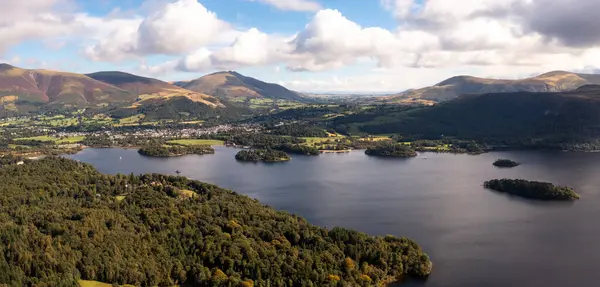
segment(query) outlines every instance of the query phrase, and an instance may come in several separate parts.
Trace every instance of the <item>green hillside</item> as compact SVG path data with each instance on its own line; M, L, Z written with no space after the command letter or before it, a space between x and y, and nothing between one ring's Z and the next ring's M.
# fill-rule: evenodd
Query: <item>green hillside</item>
M51 157L17 166L8 166L0 169L0 236L0 285L19 286L76 286L80 279L124 285L151 286L193 285L198 286L297 286L300 281L305 286L379 286L407 275L424 276L431 272L431 262L416 243L408 239L389 236L375 237L342 228L326 229L312 225L302 218L263 206L255 200L215 186L184 178L154 174L137 176L100 174L89 165L66 159Z

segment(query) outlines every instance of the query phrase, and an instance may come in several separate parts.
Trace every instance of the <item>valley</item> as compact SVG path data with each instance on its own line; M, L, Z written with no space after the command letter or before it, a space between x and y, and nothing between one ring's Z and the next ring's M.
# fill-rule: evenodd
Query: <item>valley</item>
M340 281L369 286L395 283L420 287L418 277L425 276L427 286L445 286L443 282L452 282L451 272L463 271L472 278L453 282L473 286L485 283L487 278L463 270L479 268L446 251L456 249L476 256L460 246L462 241L491 242L493 256L503 259L498 242L484 236L464 236L447 228L459 230L463 220L476 225L480 217L455 218L443 209L463 208L472 198L487 211L494 204L516 213L527 212L528 198L547 199L580 198L573 190L533 180L545 180L576 187L584 202L597 200L588 186L569 179L574 175L549 172L549 165L562 164L589 172L594 169L580 152L600 150L600 86L590 84L594 77L549 74L536 80L560 77L555 88L541 92L510 82L494 82L499 92L465 93L442 100L424 97L414 101L383 100L379 97L327 98L304 97L281 86L270 84L232 72L214 73L193 81L171 83L120 72L99 72L75 77L107 88L106 94L117 90L125 96L116 101L108 95L67 104L60 101L64 92L36 104L36 109L24 108L18 96L3 96L3 115L0 119L0 151L3 161L0 175L27 169L29 176L60 164L64 179L81 177L67 158L91 164L101 172L112 174L153 173L141 176L105 175L85 165L86 179L96 178L119 183L96 192L95 207L107 210L109 219L94 215L94 209L85 208L87 193L77 201L56 190L38 203L43 206L60 201L70 208L59 212L81 211L92 219L110 223L107 229L88 230L86 236L73 231L86 225L78 220L57 220L51 225L39 225L34 241L46 235L87 256L61 260L61 269L76 270L77 276L66 278L60 271L44 277L12 272L11 277L26 283L34 277L45 282L72 281L82 285L110 283L141 285L210 282L214 284L268 284L281 281L280 272L334 287ZM205 207L221 196L239 202L233 205L215 202L212 208L229 211L230 216L215 215L213 222L199 222L204 229L181 234L170 224L169 234L185 241L191 233L217 245L261 250L271 258L273 247L295 258L293 270L268 273L250 259L231 264L233 253L199 254L201 262L171 248L146 211L138 210L140 204L152 209L176 205L184 214L161 214L161 222L190 221L190 212L211 214ZM122 242L117 246L124 262L138 262L138 267L157 275L151 276L117 270L131 270L120 265L88 263L85 258L108 259L92 255L99 251L79 243L96 240L94 236L136 238L132 226L143 226L147 240L140 243L150 252L127 256L130 246ZM332 265L310 276L299 271L308 259L294 255L300 248L320 258L322 251L306 233L307 223L357 229L378 236L389 234L414 237L431 256L431 261L418 244L402 237L373 237L347 229L331 228L317 231L330 245L327 252L339 248ZM264 221L247 221L244 216L258 211L265 220L299 218L288 211L308 219L277 233L266 236ZM385 247L386 264L348 246L357 238ZM511 184L492 184L491 177L528 177L523 186L535 189L514 191ZM498 155L520 160L509 169L496 168L491 164ZM516 220L503 210L496 210L488 223ZM481 183L503 193L525 197L521 202L496 192L486 192ZM285 212L280 213L265 207L248 206L257 199ZM525 220L504 230L510 234L529 226ZM572 218L579 211L562 204L565 218ZM201 180L233 189L233 193L186 178ZM458 201L452 204L449 195L439 192L450 188ZM515 281L494 277L497 284L514 285ZM547 213L552 206L535 206L536 212ZM99 274L97 268L114 268L111 274ZM242 245L226 245L224 239L233 238ZM411 221L415 214L433 222ZM35 184L46 184L47 179L40 174ZM21 212L39 214L37 210L23 207ZM457 240L438 241L449 233ZM540 251L527 240L523 246ZM361 244L359 248L373 251L372 246ZM516 256L519 250L509 250L508 256ZM40 268L47 268L47 262L39 260ZM440 226L434 221L447 216ZM88 188L72 186L73 192ZM10 179L29 181L27 176ZM537 186L552 187L538 192ZM370 190L369 198L359 190ZM478 228L477 234L491 231ZM455 166L462 168L457 178ZM156 172L186 177L165 176ZM532 230L532 236L544 230ZM544 273L546 268L530 272ZM422 200L427 195L434 201ZM441 272L434 268L441 263Z

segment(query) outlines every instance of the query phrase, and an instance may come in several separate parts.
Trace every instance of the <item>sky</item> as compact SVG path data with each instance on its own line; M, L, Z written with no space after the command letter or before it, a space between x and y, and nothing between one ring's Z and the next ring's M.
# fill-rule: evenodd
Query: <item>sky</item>
M555 70L591 73L600 73L600 0L231 0L3 0L0 12L0 61L24 68L39 68L84 73L111 70L117 70L169 81L193 79L215 71L232 70L265 81L277 83L301 92L366 93L392 93L434 84L452 76L461 75L510 79L527 77Z

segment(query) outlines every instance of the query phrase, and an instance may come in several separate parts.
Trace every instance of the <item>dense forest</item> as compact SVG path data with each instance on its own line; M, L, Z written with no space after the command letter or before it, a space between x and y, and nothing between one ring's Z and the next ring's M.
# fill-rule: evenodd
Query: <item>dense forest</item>
M271 133L278 135L283 135L297 137L328 137L329 134L321 128L304 124L295 123L293 124L282 125L272 129Z
M367 155L389 157L417 157L417 152L408 145L385 141L379 143L376 145L368 148L365 152Z
M250 150L241 150L235 155L235 159L240 161L257 162L279 162L292 160L291 159L288 154L282 151L270 149L254 149Z
M273 147L273 149L285 152L290 154L307 155L318 155L320 154L320 150L314 147L306 146L307 145L293 144L284 144L277 146Z
M79 279L94 280L117 284L133 284L139 286L170 286L183 283L195 286L378 286L406 275L425 276L431 271L431 262L416 243L408 239L389 236L373 237L355 231L338 228L329 230L312 225L302 218L261 205L257 201L214 186L180 177L151 174L138 176L101 174L89 165L62 158L49 157L38 161L28 161L23 165L0 168L0 241L0 284L12 286L76 286Z
M188 146L180 145L153 145L149 146L143 147L138 150L138 153L145 156L158 157L167 157L180 156L190 154L202 155L207 154L212 154L216 151L210 146L206 145L186 145Z
M496 179L494 180L486 181L483 187L496 191L532 199L545 200L573 200L581 198L572 188L556 186L550 183L523 180L521 179L514 180L510 179Z

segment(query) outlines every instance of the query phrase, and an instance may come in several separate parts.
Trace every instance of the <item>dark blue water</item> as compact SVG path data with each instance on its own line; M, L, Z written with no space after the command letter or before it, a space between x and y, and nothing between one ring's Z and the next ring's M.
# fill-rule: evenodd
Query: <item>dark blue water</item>
M176 158L151 158L139 156L136 150L114 149L89 149L68 157L93 164L103 173L142 173L153 172L174 174L177 169L185 176L218 185L258 199L265 204L301 215L314 224L328 227L339 226L351 228L374 235L386 235L407 236L417 241L429 254L434 264L433 274L424 282L408 282L405 286L505 287L510 286L598 286L600 279L600 161L600 153L526 152L500 152L481 155L421 154L415 159L386 159L369 157L358 151L346 154L326 154L316 157L295 156L291 162L274 164L252 164L236 162L233 157L237 150L219 147L215 155L187 156ZM575 188L583 197L575 203L555 203L530 201L485 190L482 186L483 181L494 178L520 178L550 182ZM510 169L498 169L491 165L496 158L508 158L521 162L521 166Z

